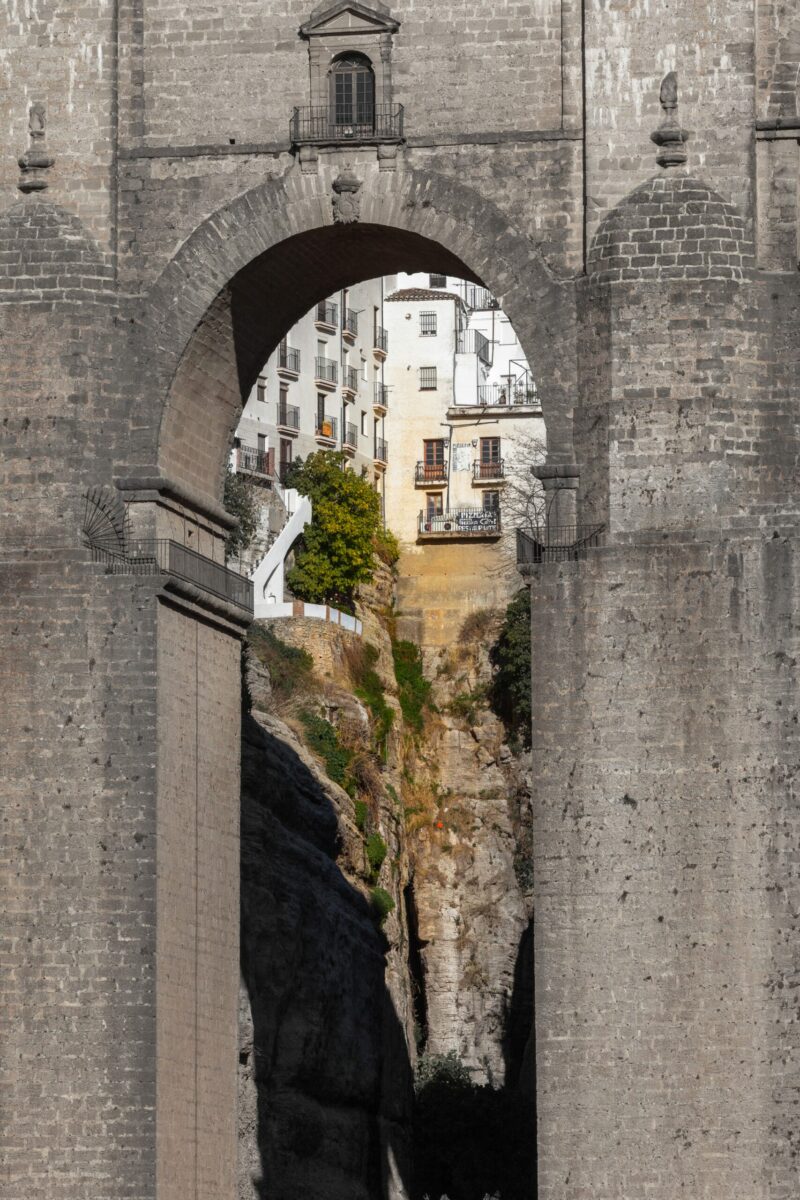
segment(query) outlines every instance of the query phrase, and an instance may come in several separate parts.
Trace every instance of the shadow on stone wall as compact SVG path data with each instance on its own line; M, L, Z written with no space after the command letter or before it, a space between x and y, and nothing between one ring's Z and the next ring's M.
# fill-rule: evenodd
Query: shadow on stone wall
M533 921L520 940L514 978L514 991L509 1005L504 1051L506 1063L506 1085L499 1089L473 1083L466 1068L450 1057L439 1059L417 1088L414 1129L415 1178L414 1200L447 1198L451 1200L483 1200L487 1197L503 1200L534 1200L537 1193L536 1162L535 1081L533 1051Z
M385 942L364 896L346 879L336 860L343 850L337 813L323 783L287 743L244 713L242 765L242 967L244 986L240 1059L240 1200L296 1200L303 1195L319 1200L397 1200L410 1194L410 1154L412 1075L404 1033L385 982Z

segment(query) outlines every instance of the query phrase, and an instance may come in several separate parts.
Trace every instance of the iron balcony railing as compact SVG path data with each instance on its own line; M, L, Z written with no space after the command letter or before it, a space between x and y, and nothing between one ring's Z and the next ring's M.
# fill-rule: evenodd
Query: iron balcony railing
M300 407L287 404L279 404L278 409L278 425L298 432L300 428Z
M462 297L467 307L473 310L486 310L497 309L499 305L497 300L488 289L475 285L467 284L463 286Z
M537 393L532 388L510 388L504 384L487 384L478 386L478 404L482 406L531 405L538 406L538 400Z
M402 105L382 103L367 107L363 111L345 114L335 106L311 106L294 108L290 125L290 137L293 145L328 143L353 143L377 141L401 141L404 135L404 109ZM348 116L356 118L347 121Z
M389 391L388 385L380 383L375 383L375 388L374 405L388 409Z
M385 328L378 326L375 331L374 340L374 348L379 351L384 353L388 353L388 333Z
M434 464L422 462L417 462L415 472L415 482L418 484L446 484L448 477L448 466L446 461Z
M458 353L464 353L475 354L487 367L492 365L492 344L488 338L479 331L475 330L464 330L458 335L457 348Z
M317 357L315 366L316 378L332 384L336 384L338 380L338 366L337 361L323 357Z
M316 311L316 315L315 319L317 323L323 324L335 327L338 325L338 304L328 301L318 302Z
M473 479L477 481L498 480L505 478L505 471L504 460L501 459L493 462L485 462L478 460L473 462Z
M352 448L357 448L358 442L358 426L350 422L347 422L345 426L344 435L344 444Z
M274 470L273 454L269 451L260 451L255 447L241 446L236 449L236 458L237 468L269 477L273 476Z
M376 439L375 444L375 460L382 463L388 462L388 442L383 439Z
M102 547L91 547L94 561L105 563L109 574L144 576L165 575L183 580L219 598L227 601L252 615L254 598L253 583L247 578L217 562L173 540L167 539L148 539L132 543L125 552L108 550Z
M517 564L522 566L578 560L584 557L589 549L599 546L605 525L584 526L575 526L535 527L529 530L517 530Z
M300 374L300 350L288 346L284 343L281 343L279 349L279 356L278 365L279 369L290 371L296 374Z
M359 374L357 368L347 367L345 377L345 386L351 391L355 392L358 391L359 381Z
M355 337L358 333L358 313L354 310L347 308L344 313L343 330Z
M338 441L338 419L334 417L325 417L317 419L315 432L317 437L335 441Z
M451 536L465 536L470 535L485 536L501 533L501 517L499 508L461 508L438 513L422 511L419 515L419 534L439 534Z

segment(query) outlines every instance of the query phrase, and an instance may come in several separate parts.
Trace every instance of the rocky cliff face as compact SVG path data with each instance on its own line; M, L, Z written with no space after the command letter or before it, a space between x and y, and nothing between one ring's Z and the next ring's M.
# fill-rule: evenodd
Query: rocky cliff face
M490 628L454 654L439 654L426 663L435 701L420 733L404 724L397 693L390 636L391 577L386 572L363 598L364 644L375 648L370 661L394 717L380 768L367 750L376 720L353 691L353 636L316 622L313 631L288 622L280 636L314 650L318 669L300 698L272 692L268 671L251 655L248 679L254 707L245 720L242 766L242 1011L240 1057L240 1200L289 1200L305 1194L320 1200L394 1200L423 1194L425 1180L412 1180L413 1072L418 1050L435 1057L455 1051L476 1085L515 1086L531 1071L523 1065L532 1011L531 899L525 867L529 809L528 762L513 755L482 696L490 673L486 649ZM357 782L333 783L320 753L311 752L299 714L313 707L348 746ZM371 894L378 886L395 906L381 925ZM368 848L376 836L386 849L377 870ZM465 1179L462 1196L473 1200Z

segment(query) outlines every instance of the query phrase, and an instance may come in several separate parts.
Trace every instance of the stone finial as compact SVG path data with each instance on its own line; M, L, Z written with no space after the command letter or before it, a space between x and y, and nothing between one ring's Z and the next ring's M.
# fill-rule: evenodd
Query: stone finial
M362 182L355 176L351 165L347 164L343 173L339 175L332 185L334 194L332 200L333 213L334 221L338 223L350 223L357 222L360 217L360 198L358 194L362 186Z
M22 172L17 186L24 194L45 190L48 186L46 171L53 165L55 160L47 151L46 144L45 107L40 103L35 103L30 106L28 128L30 143L28 150L17 160Z
M687 152L684 145L690 134L680 126L678 119L678 84L676 72L672 71L665 76L662 82L660 92L660 102L665 115L661 125L651 135L651 140L660 148L655 159L662 168L683 165L687 160Z

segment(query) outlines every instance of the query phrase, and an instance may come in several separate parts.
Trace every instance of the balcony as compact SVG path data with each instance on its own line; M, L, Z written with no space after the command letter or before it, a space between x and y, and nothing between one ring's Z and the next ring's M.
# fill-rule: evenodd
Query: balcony
M526 405L538 408L540 407L536 391L531 388L510 387L505 384L487 384L478 386L477 404L481 406L519 406Z
M236 466L238 471L246 472L267 479L274 478L274 450L261 451L255 447L243 445L236 448Z
M387 385L380 383L375 383L374 388L374 394L373 407L377 415L384 416L388 410L389 390Z
M96 546L92 547L93 561L105 563L107 574L141 576L166 576L184 582L234 606L252 618L255 589L251 580L215 561L173 540L167 539L152 539L136 542L127 551L111 550Z
M315 316L315 323L318 330L332 334L336 332L338 327L338 304L328 301L324 301L317 304Z
M479 485L486 483L499 483L505 481L505 475L504 460L501 459L493 462L485 462L478 460L473 462L473 484Z
M348 393L351 397L355 397L359 386L359 374L357 368L348 367L345 369L342 387L343 393Z
M287 432L290 434L295 434L299 433L300 427L300 411L299 407L287 404L279 404L277 425L281 432Z
M338 418L325 416L317 419L315 430L315 435L318 441L328 446L335 446L338 441Z
M357 450L358 442L358 427L353 423L347 422L344 427L343 448L352 455Z
M374 459L376 466L385 467L388 462L388 443L383 439L375 439Z
M294 108L290 125L290 140L294 146L388 143L403 141L404 132L404 107L400 105L381 103L362 113L355 113L356 120L346 121L335 106L315 106Z
M287 346L285 342L282 342L279 347L277 369L279 375L295 380L299 377L300 371L300 354L299 350Z
M355 340L358 334L358 312L349 308L345 310L343 321L343 337L352 344Z
M585 557L589 549L599 546L605 525L585 526L535 527L526 531L517 529L517 567L524 574L530 566L548 563L558 563L568 561L577 561Z
M493 343L480 332L476 330L464 330L458 335L457 352L461 354L475 354L485 366L492 366L492 351Z
M388 356L388 331L384 328L377 325L374 335L374 345L373 350L375 357L382 361Z
M499 507L485 509L476 507L450 510L438 513L422 512L419 515L418 535L420 540L445 540L498 538L501 534L501 520Z
M463 290L463 298L466 306L474 311L482 311L496 309L500 308L497 300L488 289L475 285L467 284Z
M317 387L324 390L335 391L338 381L338 363L334 360L323 357L317 357L315 361L315 380Z
M417 462L415 472L415 486L419 487L447 485L448 479L448 465L446 461L439 463Z

